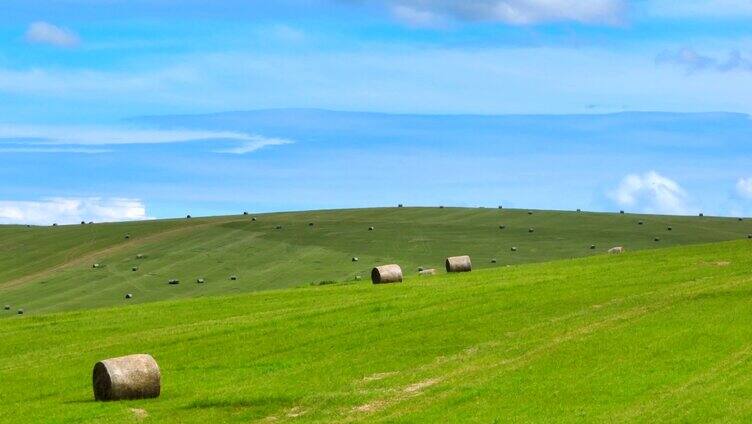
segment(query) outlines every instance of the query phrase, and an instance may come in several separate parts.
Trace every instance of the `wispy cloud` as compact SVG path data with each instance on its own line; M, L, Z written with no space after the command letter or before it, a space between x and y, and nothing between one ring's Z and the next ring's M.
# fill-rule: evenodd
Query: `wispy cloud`
M250 136L254 140L242 142L239 146L231 148L218 150L215 151L216 153L243 154L251 153L268 146L274 146L292 144L292 140L277 138L270 138L259 136Z
M42 21L38 21L30 24L25 34L25 38L27 42L39 44L46 44L61 47L72 47L76 46L80 43L80 39L78 35L70 30Z
M146 212L146 206L141 200L125 198L108 198L90 197L88 198L50 198L37 201L18 201L10 200L0 201L0 224L21 224L48 225L53 223L72 224L84 221L106 222L151 219Z
M741 178L737 181L736 186L736 191L740 196L748 199L752 199L752 177L747 178Z
M211 142L235 142L238 146L215 151L221 153L245 154L253 152L268 146L292 144L292 140L276 138L269 138L254 134L234 131L222 131L147 129L104 127L59 126L36 126L0 124L0 140L14 146L0 146L0 153L53 153L57 152L80 153L105 153L108 149L84 148L74 146L107 146L141 144L181 143L202 141Z
M721 72L726 72L736 70L752 71L752 60L745 57L737 50L730 51L725 59L721 59L708 55L702 54L691 48L687 47L675 51L669 50L665 50L657 55L655 60L657 64L671 64L684 67L688 73L705 70L709 70Z
M387 0L395 18L410 25L417 26L437 26L449 21L477 21L498 22L515 25L532 25L541 23L570 21L593 24L616 24L622 21L627 5L625 0L591 0L587 1L573 0L480 0L466 1L444 0Z
M650 171L643 174L630 174L624 177L618 187L608 195L620 206L632 208L638 212L672 214L687 214L691 213L686 192L677 182L654 171Z

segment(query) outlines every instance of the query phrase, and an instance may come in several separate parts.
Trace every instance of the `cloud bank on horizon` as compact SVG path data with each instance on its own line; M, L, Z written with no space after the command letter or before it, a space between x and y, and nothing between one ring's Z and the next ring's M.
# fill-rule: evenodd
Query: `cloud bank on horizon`
M184 1L178 9L168 0L112 0L105 4L91 0L8 0L0 20L0 176L10 183L0 189L0 199L13 202L43 202L51 198L83 199L108 198L138 199L155 216L232 212L249 204L263 210L374 205L367 192L390 186L390 202L474 205L503 201L523 207L614 209L679 213L752 214L749 174L742 165L752 157L747 147L752 100L752 3L746 0L589 0L374 0ZM664 115L584 119L577 114L607 114L629 111L736 112L740 114ZM461 117L448 121L426 115L515 115L467 126ZM299 112L305 108L395 113L390 117ZM440 181L465 193L461 199L445 199ZM196 122L175 124L172 115L197 114ZM546 134L530 133L529 125L547 125ZM216 112L266 110L266 112L211 115ZM161 117L137 122L126 119L147 115Z

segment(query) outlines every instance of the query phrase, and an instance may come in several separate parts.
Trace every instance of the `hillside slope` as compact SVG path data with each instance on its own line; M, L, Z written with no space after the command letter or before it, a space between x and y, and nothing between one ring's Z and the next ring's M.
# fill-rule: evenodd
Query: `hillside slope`
M5 422L135 422L147 415L154 422L600 422L712 421L746 422L752 419L752 326L752 242L745 240L711 245L700 245L476 271L462 275L443 275L392 285L349 284L263 292L239 296L184 300L60 314L16 317L0 321L0 379L3 396L0 415ZM92 400L90 374L94 362L103 358L138 352L153 353L163 371L163 395L156 400L98 403Z
M601 254L612 246L621 245L630 250L739 239L752 232L752 222L727 218L654 216L542 211L533 211L454 208L384 208L375 209L320 211L256 215L256 222L249 215L124 223L45 227L0 227L0 299L0 304L24 309L27 314L117 305L125 303L124 295L129 292L135 297L127 302L138 303L178 298L228 294L339 281L353 281L358 274L367 280L372 265L395 262L401 265L407 275L414 274L418 266L442 268L446 255L471 254L476 269ZM179 279L180 285L167 285L169 279ZM197 278L205 278L205 284L196 284ZM144 259L135 259L138 254L146 255Z

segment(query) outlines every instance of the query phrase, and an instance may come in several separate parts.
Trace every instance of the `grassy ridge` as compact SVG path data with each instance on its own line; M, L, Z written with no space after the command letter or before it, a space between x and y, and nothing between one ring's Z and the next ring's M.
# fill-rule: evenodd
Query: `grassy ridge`
M141 414L156 422L458 422L564 422L749 421L752 417L752 326L752 243L746 240L709 245L700 245L476 271L467 274L408 279L404 284L381 286L351 284L265 292L237 296L184 300L70 313L13 318L0 321L0 380L3 394L0 415L4 421L49 422L135 422ZM95 360L137 352L153 353L163 369L163 396L154 400L104 403L92 402L90 372Z
M126 223L64 226L43 228L0 227L0 304L25 309L27 314L100 307L123 304L126 292L134 295L131 304L169 299L228 294L306 285L323 281L352 281L357 274L367 279L372 265L393 262L400 263L407 274L412 274L418 266L442 268L442 259L448 255L471 254L476 269L503 265L545 261L598 254L615 245L624 245L630 250L739 239L752 232L752 222L726 218L681 217L536 211L531 215L521 210L446 208L386 208L378 209L323 211L259 215L255 223L249 215ZM166 284L173 277L181 281L176 287ZM142 261L134 258L140 252L147 256ZM205 278L206 284L195 284L196 278ZM102 269L92 269L93 263L102 263ZM230 281L229 275L238 275L238 281Z

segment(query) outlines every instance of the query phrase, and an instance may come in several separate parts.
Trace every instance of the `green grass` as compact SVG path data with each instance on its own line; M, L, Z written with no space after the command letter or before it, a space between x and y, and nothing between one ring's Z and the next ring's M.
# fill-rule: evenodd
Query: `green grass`
M400 264L407 275L415 273L418 266L442 268L445 256L471 254L475 269L595 255L615 245L622 245L630 250L740 239L752 232L752 221L738 221L732 218L684 217L538 211L529 216L525 210L446 208L385 208L377 209L323 211L259 215L255 223L249 215L126 223L42 227L0 226L0 304L23 309L29 314L120 305L125 303L124 295L131 292L135 297L127 303L141 303L171 299L230 294L331 282L353 281L358 274L367 280L371 266L394 262ZM168 285L167 281L174 278L181 280L179 285ZM134 258L139 252L147 256L142 261ZM205 278L206 284L196 284L196 278ZM238 281L230 281L229 275L238 275ZM103 268L93 269L93 263L101 263Z
M346 284L269 291L233 296L182 300L0 320L0 420L7 422L138 422L134 409L143 409L151 422L537 422L750 422L752 416L752 241L725 242L482 270L466 274L407 279L405 283L392 285ZM103 358L141 352L154 354L163 371L163 394L159 399L102 403L92 401L90 373L94 363Z

